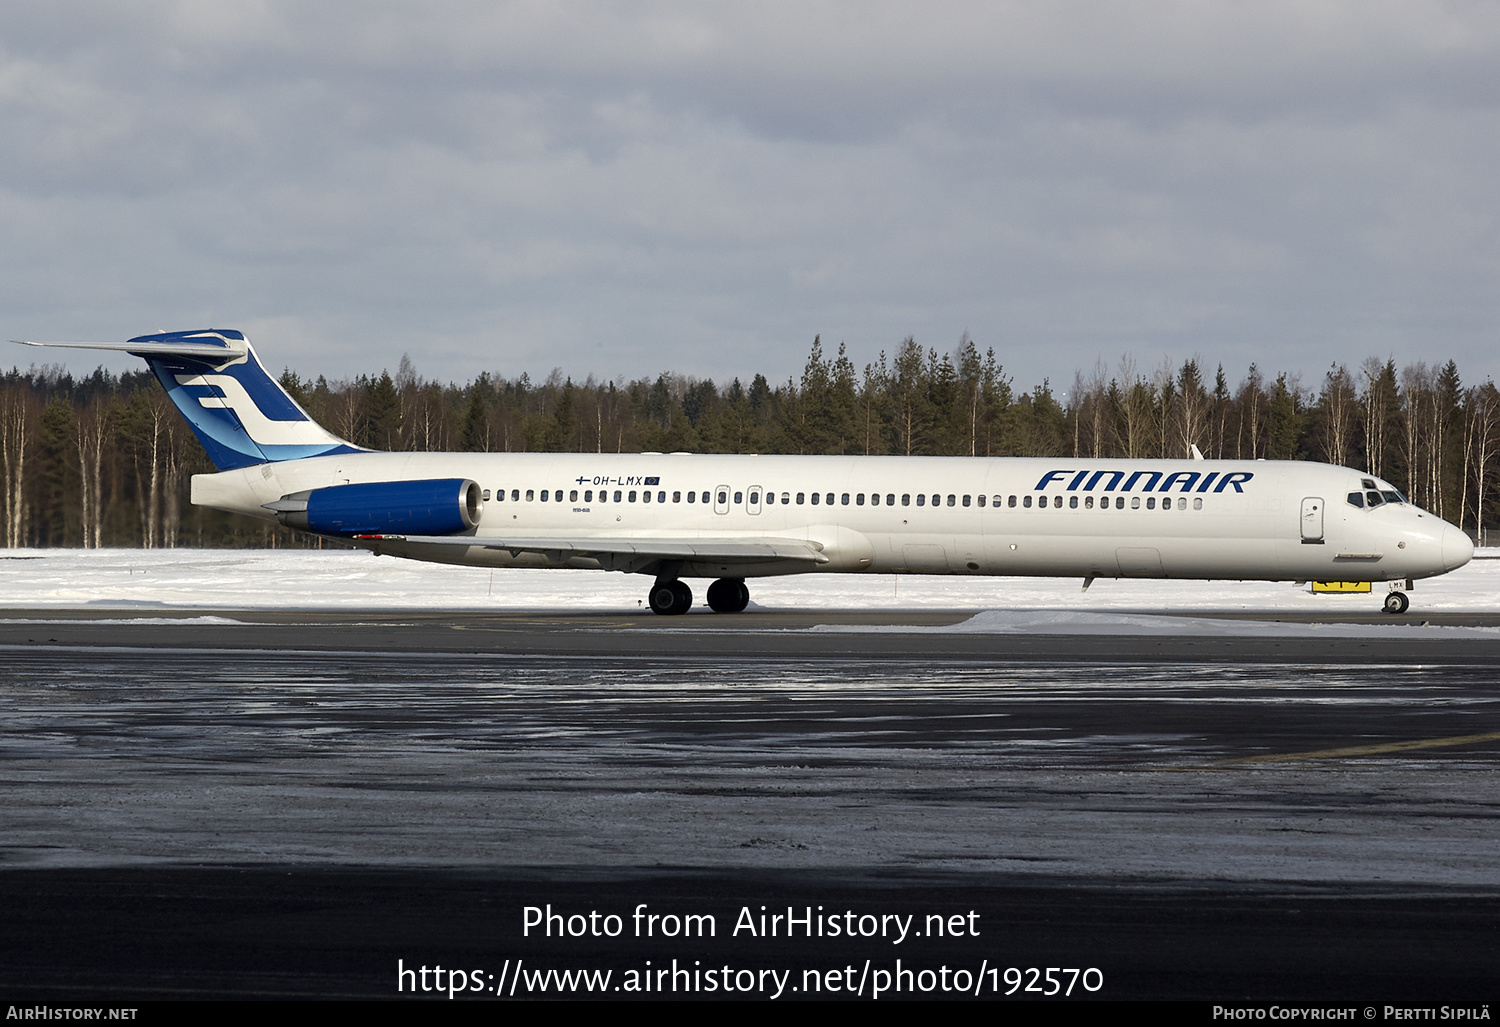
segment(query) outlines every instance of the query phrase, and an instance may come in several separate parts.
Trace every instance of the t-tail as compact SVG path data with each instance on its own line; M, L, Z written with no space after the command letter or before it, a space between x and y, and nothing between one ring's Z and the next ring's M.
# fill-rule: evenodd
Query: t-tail
M124 343L21 343L26 345L123 351L145 359L220 471L258 464L331 454L363 451L321 428L263 368L245 334L235 330L203 330L161 333L136 337Z

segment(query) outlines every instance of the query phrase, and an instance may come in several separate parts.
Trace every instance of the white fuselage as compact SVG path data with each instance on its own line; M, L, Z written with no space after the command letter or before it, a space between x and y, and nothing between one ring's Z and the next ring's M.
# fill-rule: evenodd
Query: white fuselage
M287 495L342 484L442 478L471 478L486 491L477 535L597 539L601 537L809 540L827 557L815 565L770 561L731 568L687 563L681 576L754 576L805 571L1223 579L1383 581L1432 576L1466 563L1473 548L1460 530L1405 502L1358 508L1346 499L1370 477L1351 469L1307 462L804 456L721 456L678 454L359 453L278 462L193 478L193 503L266 518L275 516L262 507ZM629 567L576 556L565 559L477 546L425 546L391 538L357 543L390 555L487 566Z

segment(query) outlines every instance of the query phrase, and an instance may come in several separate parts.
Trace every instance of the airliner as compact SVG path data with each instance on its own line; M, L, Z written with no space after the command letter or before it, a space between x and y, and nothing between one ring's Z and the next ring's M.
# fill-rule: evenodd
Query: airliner
M231 329L146 334L121 343L26 343L22 344L122 351L145 359L218 470L191 478L192 503L268 520L386 555L469 566L601 569L649 576L648 605L658 615L683 615L694 605L687 579L710 579L704 599L716 613L741 612L750 600L746 579L798 573L931 574L1076 577L1087 587L1099 577L1392 583L1382 608L1404 614L1414 580L1452 571L1470 561L1474 546L1462 530L1411 504L1390 482L1350 468L1301 461L1227 460L1190 460L758 455L379 452L352 445L321 428L265 371L245 334Z

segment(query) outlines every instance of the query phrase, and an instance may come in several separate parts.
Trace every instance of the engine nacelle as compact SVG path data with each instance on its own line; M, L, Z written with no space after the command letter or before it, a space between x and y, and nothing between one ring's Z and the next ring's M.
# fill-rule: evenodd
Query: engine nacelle
M283 525L328 535L399 534L422 535L451 535L475 528L481 520L483 505L482 490L470 479L433 479L341 485L291 494L267 506Z

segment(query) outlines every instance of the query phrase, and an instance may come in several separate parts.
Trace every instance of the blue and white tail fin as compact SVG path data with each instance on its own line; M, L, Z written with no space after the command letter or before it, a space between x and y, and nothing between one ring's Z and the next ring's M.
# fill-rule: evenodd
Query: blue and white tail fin
M269 462L362 451L323 429L265 372L245 334L234 330L200 330L139 336L124 343L22 343L27 345L123 351L144 358L203 445L214 465L222 471Z

